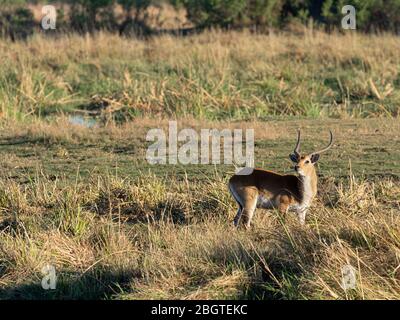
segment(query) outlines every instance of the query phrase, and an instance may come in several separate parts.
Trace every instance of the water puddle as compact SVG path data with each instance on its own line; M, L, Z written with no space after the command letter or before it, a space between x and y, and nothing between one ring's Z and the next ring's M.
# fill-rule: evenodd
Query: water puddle
M77 114L73 115L70 115L68 119L68 120L71 124L83 126L88 128L92 128L98 125L98 121L95 118L81 115Z

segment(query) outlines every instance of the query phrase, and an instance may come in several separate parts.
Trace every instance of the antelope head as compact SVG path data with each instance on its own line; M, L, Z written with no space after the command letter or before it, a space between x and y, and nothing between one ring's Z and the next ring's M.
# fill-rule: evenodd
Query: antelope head
M315 173L315 169L314 165L320 159L320 154L330 149L333 143L333 134L329 129L330 136L330 140L327 146L324 148L315 152L305 155L301 155L299 149L300 151L300 136L301 138L300 130L298 130L297 141L296 145L293 152L289 156L290 160L295 163L294 170L301 176L309 176Z

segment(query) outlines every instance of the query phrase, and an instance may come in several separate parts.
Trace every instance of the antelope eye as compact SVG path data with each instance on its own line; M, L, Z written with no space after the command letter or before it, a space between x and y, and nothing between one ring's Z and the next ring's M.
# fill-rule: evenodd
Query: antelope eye
M306 160L305 163L306 164L310 163L310 161L308 160Z

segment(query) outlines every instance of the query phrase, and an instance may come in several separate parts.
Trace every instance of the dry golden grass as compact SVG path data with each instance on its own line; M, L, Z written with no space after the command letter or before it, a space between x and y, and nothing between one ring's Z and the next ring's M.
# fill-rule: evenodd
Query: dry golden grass
M319 199L313 207L303 228L292 215L284 222L275 212L258 211L252 231L235 230L231 223L236 210L234 202L228 194L226 186L227 176L217 174L205 182L197 183L169 177L162 178L152 175L143 175L133 180L110 175L80 179L74 184L66 183L62 179L50 180L40 175L29 184L19 185L10 180L1 181L0 205L1 209L0 258L2 269L0 281L2 298L73 298L168 299L255 298L274 299L400 299L399 271L400 187L397 180L389 179L372 182L353 177L349 180L325 179L320 183ZM50 293L40 289L41 267L48 263L55 266L59 276L58 289ZM341 287L341 269L350 263L357 271L357 284L355 289L345 291Z
M211 31L189 37L158 36L148 40L142 40L101 33L91 36L67 35L53 39L37 35L25 42L11 42L0 39L0 58L3 62L0 92L0 109L4 117L21 119L28 114L47 114L56 112L105 107L106 112L118 112L128 118L140 115L192 116L198 119L235 119L264 118L280 115L298 115L315 118L328 116L338 118L383 116L398 117L399 93L395 89L399 82L398 72L400 41L393 35L368 36L356 33L328 34L306 29L298 35L275 33L264 35L251 34L247 32L229 32Z

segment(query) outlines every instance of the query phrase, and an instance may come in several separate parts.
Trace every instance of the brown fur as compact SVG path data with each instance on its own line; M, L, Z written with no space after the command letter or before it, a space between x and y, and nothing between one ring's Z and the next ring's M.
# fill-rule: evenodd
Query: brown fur
M238 211L233 223L237 226L241 217L246 227L250 227L251 220L257 207L268 209L278 209L285 217L288 209L293 209L297 212L301 224L304 224L307 211L317 193L317 175L315 169L315 164L318 160L321 153L327 151L332 146L333 140L333 135L330 130L330 142L326 147L308 155L302 155L299 153L300 143L300 130L298 130L296 146L293 153L288 156L295 164L294 168L298 175L283 175L273 172L260 169L253 169L249 175L249 167L233 176L229 181L229 189L239 206Z
M317 176L314 164L309 156L301 156L295 167L297 171L302 174L296 175L284 175L270 171L259 169L254 169L250 175L234 175L229 181L229 188L239 206L239 210L234 222L237 226L241 217L246 227L249 227L255 210L258 207L269 209L277 208L284 217L291 206L301 206L305 199L304 180L309 178L311 190L310 199L308 199L310 203L317 193ZM256 205L260 195L263 199L270 199L269 206Z

